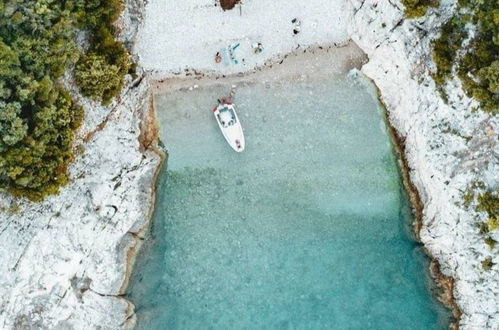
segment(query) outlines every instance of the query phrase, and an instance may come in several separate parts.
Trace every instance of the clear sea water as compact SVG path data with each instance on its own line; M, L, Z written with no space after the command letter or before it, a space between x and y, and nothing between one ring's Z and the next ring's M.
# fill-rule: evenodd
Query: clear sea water
M228 87L223 85L180 91L157 97L156 104L162 139L170 156L157 182L157 200L151 233L139 255L127 297L136 305L139 329L443 329L448 326L449 314L432 296L426 258L411 237L411 214L402 188L396 161L373 86L359 78L338 75L324 80L238 86L234 99L246 136L246 150L240 154L233 152L222 137L210 110L216 103L217 98L227 94Z

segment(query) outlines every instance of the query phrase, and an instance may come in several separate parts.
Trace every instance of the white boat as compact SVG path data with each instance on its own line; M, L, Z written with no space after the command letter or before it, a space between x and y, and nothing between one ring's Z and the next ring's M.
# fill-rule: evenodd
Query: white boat
M213 112L224 137L231 147L237 152L242 152L245 147L245 141L243 132L242 127L239 120L232 102L222 99L219 103L219 105L213 109Z

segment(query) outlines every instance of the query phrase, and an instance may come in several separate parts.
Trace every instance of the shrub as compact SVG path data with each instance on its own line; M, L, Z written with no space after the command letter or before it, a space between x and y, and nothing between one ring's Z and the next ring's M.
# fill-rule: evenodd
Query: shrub
M488 227L489 231L491 231L499 229L499 217L495 216L497 217L490 217L487 222Z
M499 11L495 1L467 0L459 0L458 9L455 16L442 26L441 36L433 42L433 57L437 70L433 77L438 85L444 84L455 66L459 77L462 82L465 93L479 101L483 110L496 115L499 111L499 54L497 50L499 43ZM460 59L456 58L457 51L461 49L462 42L467 35L465 28L466 22L476 25L476 32L468 47L464 51L464 56Z
M498 190L494 191L487 191L479 195L477 200L478 202L477 210L487 212L488 216L487 227L489 231L499 229L499 191Z
M102 104L108 104L111 100L121 89L123 85L123 79L124 75L122 71L123 69L127 69L127 63L125 63L125 67L110 63L106 57L93 52L90 52L83 57L78 63L76 70L76 80L83 94L92 98L102 100Z
M467 208L468 208L473 201L474 199L474 193L471 187L468 187L462 196L463 202L463 206Z
M0 152L5 150L21 141L26 137L27 133L27 123L20 118L21 112L21 104L18 102L6 103L0 100L0 134L1 138L0 143Z
M496 241L490 237L486 237L485 239L485 243L488 245L491 250L495 248L496 244Z
M75 13L81 28L92 30L97 30L103 26L110 27L118 19L119 15L123 8L124 0L87 0L81 5L76 7Z
M427 11L428 7L438 7L439 3L439 0L402 0L402 2L403 6L404 4L406 17L411 18L417 18L425 15L426 11Z
M59 87L51 92L55 99L49 104L34 105L29 135L25 125L21 130L23 134L13 143L2 149L1 157L0 176L4 185L17 196L26 196L33 200L38 200L49 194L57 192L59 186L67 182L66 166L72 158L71 146L73 138L73 131L82 110L72 102L70 95Z
M118 16L123 4L121 0L114 0L110 1L100 0L88 1L85 6L86 14L79 14L81 23L93 32L91 40L91 45L86 55L81 58L76 67L76 79L83 95L96 99L100 99L103 104L107 104L122 90L125 75L130 72L130 56L122 43L114 39L114 28L112 24Z
M457 17L454 17L444 24L441 28L441 36L437 39L433 41L432 45L433 49L432 56L437 68L437 72L433 76L433 77L437 84L443 84L450 75L456 59L456 55L461 46L461 45L467 34L464 29L465 22Z
M483 269L487 271L491 270L494 264L491 257L487 257L489 258L484 259L481 263Z

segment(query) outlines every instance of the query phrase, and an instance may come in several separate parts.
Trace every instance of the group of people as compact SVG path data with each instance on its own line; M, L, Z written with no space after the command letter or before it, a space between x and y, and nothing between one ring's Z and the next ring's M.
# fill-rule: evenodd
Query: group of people
M290 21L293 25L293 35L296 35L300 33L301 29L301 22L298 18L294 18ZM230 45L228 48L229 55L231 60L236 64L238 64L238 60L235 58L234 51L241 45L238 43L235 45ZM262 53L264 49L262 44L261 42L257 42L257 43L252 44L252 46L254 54L258 54ZM223 60L222 56L220 52L217 52L215 56L215 62L220 64Z
M235 51L240 45L240 43L236 43L238 44L228 46L228 52L230 59L234 64L238 64L239 62L236 57L235 55ZM263 47L262 43L258 42L253 44L252 45L253 51L256 55L263 52ZM215 57L215 61L217 64L222 62L223 60L222 53L221 55L220 51L216 53ZM244 63L244 58L243 61Z

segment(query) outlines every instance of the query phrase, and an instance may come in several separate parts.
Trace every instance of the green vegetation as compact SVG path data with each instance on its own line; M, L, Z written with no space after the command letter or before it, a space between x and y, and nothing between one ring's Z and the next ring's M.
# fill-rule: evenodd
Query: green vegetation
M19 205L15 202L13 202L7 207L2 205L1 207L0 205L0 212L2 212L6 213L10 215L15 215L19 214L20 210L20 209Z
M485 242L489 247L492 251L495 247L497 242L493 239L491 237L487 237L485 240Z
M492 251L495 247L497 242L489 235L491 231L498 230L499 228L499 188L494 190L487 190L483 182L477 181L471 184L462 195L463 202L463 206L467 208L476 201L476 211L485 212L487 213L488 217L487 221L478 223L477 225L479 233L484 236L484 241ZM475 190L481 191L476 198Z
M477 210L487 212L488 215L487 226L489 232L495 230L499 229L499 189L493 191L487 191L479 195L477 199L478 203Z
M494 263L492 261L492 257L487 257L489 258L484 259L481 263L483 269L487 271L488 271L493 267Z
M84 94L108 102L121 90L124 75L129 71L128 55L122 44L113 39L114 30L111 25L121 10L121 1L93 0L89 1L77 0L58 1L50 0L0 0L0 187L20 196L25 196L33 200L38 200L49 194L57 192L60 186L68 182L67 165L73 158L72 145L74 132L83 118L82 110L58 81L68 68L77 63L76 77ZM75 43L77 29L89 30L91 46L87 54L82 57ZM87 78L97 86L89 89ZM97 58L96 64L90 62Z
M122 7L122 0L95 0L86 2L84 6L85 12L77 14L85 24L86 28L92 32L91 44L87 54L81 57L76 67L75 77L81 91L84 95L98 100L102 100L103 104L107 104L111 102L112 98L120 92L124 83L124 77L131 69L129 55L123 44L114 39L115 30L112 24L118 17Z
M433 59L438 69L437 70L433 77L437 84L442 85L450 77L456 58L456 53L460 50L462 42L468 36L464 29L465 21L457 17L453 17L441 27L441 37L433 41Z
M454 17L442 26L441 36L433 42L433 59L437 67L434 79L438 85L443 85L455 67L467 95L479 101L483 110L493 114L499 113L499 54L497 50L499 46L499 9L496 1L468 0L460 0ZM458 58L457 53L462 47L462 43L468 36L465 25L472 24L476 27L476 31L468 46L464 49L462 57Z
M469 207L472 202L474 198L474 193L472 189L473 188L468 188L464 193L462 197L463 199L463 205L467 208Z
M121 70L127 67L127 62L123 65L111 63L105 56L103 56L93 51L86 54L78 63L75 78L83 94L92 98L102 100L103 104L108 104L112 99L123 88L123 78L124 74Z
M408 18L417 18L422 16L425 15L426 11L427 11L428 7L438 7L439 3L439 0L403 0L401 1L405 8L405 13Z

